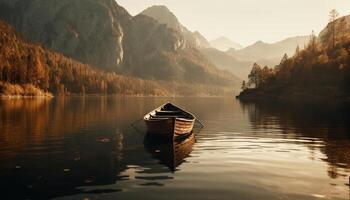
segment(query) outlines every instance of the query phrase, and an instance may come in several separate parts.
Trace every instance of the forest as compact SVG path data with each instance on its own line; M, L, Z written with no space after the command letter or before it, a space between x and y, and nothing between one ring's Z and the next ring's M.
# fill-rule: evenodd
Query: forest
M0 34L0 92L1 96L33 96L49 94L59 95L80 94L78 95L93 94L111 94L134 95L155 95L159 96L182 95L216 95L228 92L228 88L217 86L209 86L198 84L187 85L175 82L148 80L122 75L112 71L104 71L68 58L61 54L53 52L44 48L40 45L27 42L9 25L0 19L0 29L2 34Z
M248 77L248 82L242 82L242 91L238 98L245 99L273 99L298 101L299 100L322 100L331 99L343 101L348 101L350 96L350 29L346 17L337 18L339 14L334 9L330 13L330 22L323 33L316 37L313 31L310 37L310 41L304 50L296 49L295 54L291 57L285 54L279 65L272 68L267 66L262 67L255 63Z

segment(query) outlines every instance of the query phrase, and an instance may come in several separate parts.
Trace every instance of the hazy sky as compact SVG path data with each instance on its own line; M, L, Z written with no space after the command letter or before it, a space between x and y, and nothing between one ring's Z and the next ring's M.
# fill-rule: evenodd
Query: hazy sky
M350 15L350 0L117 0L117 2L128 10L133 15L137 14L146 8L152 5L165 5L177 16L181 23L192 31L197 30L210 40L220 36L226 36L231 39L244 45L250 44L260 40L267 42L272 42L280 40L290 36L303 35L309 35L313 29L318 33L327 24L329 11L333 8L337 9L341 15Z

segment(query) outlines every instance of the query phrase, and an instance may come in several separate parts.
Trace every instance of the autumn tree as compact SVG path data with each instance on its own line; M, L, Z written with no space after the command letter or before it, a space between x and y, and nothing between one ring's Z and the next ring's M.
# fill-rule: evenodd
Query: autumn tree
M275 66L275 70L276 72L280 71L283 67L285 63L288 59L288 55L285 53L282 58L279 64Z

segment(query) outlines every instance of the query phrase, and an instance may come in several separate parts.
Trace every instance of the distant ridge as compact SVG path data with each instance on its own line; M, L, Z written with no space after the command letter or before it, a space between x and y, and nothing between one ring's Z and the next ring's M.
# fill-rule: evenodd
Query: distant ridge
M309 36L297 36L295 37L291 37L275 43L270 44L259 41L249 46L239 50L231 49L227 51L228 54L240 60L249 61L256 61L265 59L274 60L280 60L286 52L289 56L293 55L297 46L302 50L306 44L307 45L309 41Z
M223 37L220 37L211 41L210 42L210 46L217 49L221 51L226 51L232 48L236 50L238 50L243 48L243 46L238 43L231 41L229 38L225 37L221 36Z
M309 40L309 36L298 36L296 37L288 38L284 40L271 44L265 43L261 41L258 41L252 45L241 49L237 49L231 48L226 51L221 51L216 48L201 49L202 53L206 55L215 65L222 69L228 70L240 78L244 80L248 78L248 75L254 63L257 63L262 66L274 67L276 65L280 62L284 54L286 53L290 56L294 55L297 46L299 46L302 50Z

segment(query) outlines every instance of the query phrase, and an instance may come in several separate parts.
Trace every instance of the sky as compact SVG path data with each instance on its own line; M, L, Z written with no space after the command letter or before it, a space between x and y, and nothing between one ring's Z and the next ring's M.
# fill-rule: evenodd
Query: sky
M225 36L234 41L246 46L257 41L262 41L270 43L282 40L282 39L299 35L310 35L313 29L317 34L325 27L329 19L328 14L331 9L336 9L342 15L350 15L350 0L116 0L116 2L128 10L130 14L135 15L139 13L146 8L155 5L165 5L178 17L179 21L191 31L198 31L204 35L209 41L221 36Z

